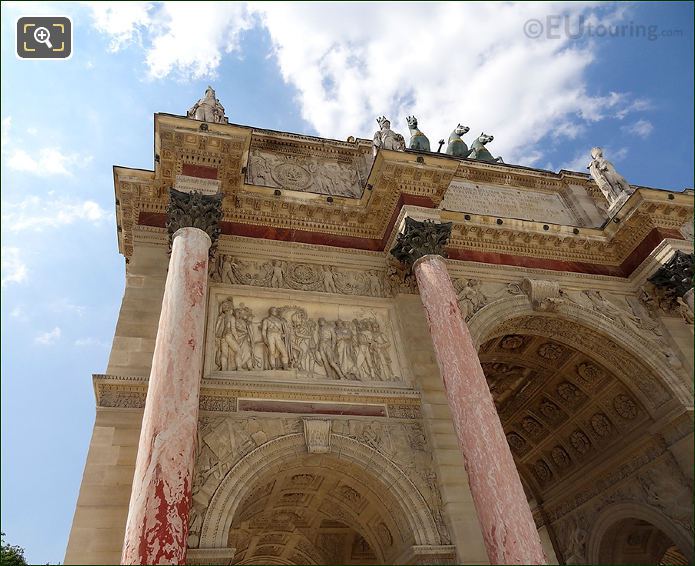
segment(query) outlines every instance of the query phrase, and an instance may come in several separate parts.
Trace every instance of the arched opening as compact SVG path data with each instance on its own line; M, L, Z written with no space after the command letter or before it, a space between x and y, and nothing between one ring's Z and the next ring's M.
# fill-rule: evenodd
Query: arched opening
M570 302L563 303L556 312L535 312L525 297L516 297L488 305L470 320L471 333L479 345L479 357L529 501L548 530L555 551L561 563L617 563L598 552L596 542L587 543L598 515L608 506L628 502L651 509L661 517L661 523L653 522L648 541L653 564L665 560L678 561L683 554L690 559L692 508L681 503L692 499L692 488L658 431L668 429L672 415L682 414L692 402L692 393L683 388L683 380L669 367L666 356L634 334L594 312ZM630 515L649 522L649 516Z
M292 434L267 442L245 456L226 474L211 500L203 521L200 543L202 549L225 548L233 549L233 564L378 564L411 562L422 548L453 551L452 547L443 546L438 524L431 513L431 497L420 490L396 464L371 447L350 437L337 434L330 434L330 446L325 453L308 452L304 435Z
M641 519L631 518L625 518L613 524L605 533L599 547L599 564L672 564L679 565L688 563L686 556L668 536L649 522Z
M269 472L256 478L254 486L238 507L229 532L228 545L235 548L234 564L265 564L274 561L281 564L383 564L400 552L405 541L375 482L354 464L343 462L334 457L306 454L287 462L279 472Z

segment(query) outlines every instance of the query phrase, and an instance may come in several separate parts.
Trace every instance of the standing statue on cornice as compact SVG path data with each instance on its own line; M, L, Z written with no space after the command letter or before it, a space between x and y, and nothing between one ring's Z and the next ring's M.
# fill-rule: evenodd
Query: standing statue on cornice
M430 143L428 138L419 130L417 118L414 116L408 116L406 119L410 132L411 136L409 144L409 149L430 152Z
M382 116L376 119L381 129L374 134L373 145L373 153L375 156L379 148L390 150L401 151L405 151L405 141L403 136L390 129L391 123L387 118Z
M467 157L470 159L474 159L487 162L496 163L503 163L502 157L493 157L489 150L484 146L493 140L494 136L481 133L471 145L470 149L471 149Z
M592 177L608 201L609 209L624 194L630 195L634 191L623 177L617 173L612 163L603 156L603 150L598 147L594 147L591 151L592 160L587 167L590 171Z
M210 86L208 86L203 97L190 108L187 113L187 117L193 119L206 122L217 123L228 123L228 118L226 117L224 108L216 97L214 89Z

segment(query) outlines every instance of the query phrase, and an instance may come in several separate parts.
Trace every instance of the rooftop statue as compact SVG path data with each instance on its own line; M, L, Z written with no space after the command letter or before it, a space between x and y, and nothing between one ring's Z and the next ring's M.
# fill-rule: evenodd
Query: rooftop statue
M405 151L405 141L402 135L396 133L390 129L391 122L383 116L376 119L381 129L374 134L373 145L373 152L375 156L379 148L390 150L401 151Z
M468 132L470 128L459 123L455 129L450 134L446 151L446 154L458 157L467 157L469 154L469 149L466 143L462 140L462 136Z
M409 116L406 118L411 136L409 144L409 149L430 152L430 143L428 139L418 128L417 118L414 116Z
M607 200L610 207L618 201L621 196L626 195L630 195L634 191L623 177L617 173L612 163L603 156L603 150L598 147L594 147L591 151L592 160L587 167L590 171L592 177Z
M190 108L187 113L187 117L196 120L214 123L228 123L228 118L226 117L224 108L216 97L214 89L210 86L208 86L203 97Z
M502 157L493 157L485 145L490 142L495 138L491 135L487 135L482 132L472 144L470 149L471 149L467 157L470 159L474 159L487 162L498 163L503 163Z

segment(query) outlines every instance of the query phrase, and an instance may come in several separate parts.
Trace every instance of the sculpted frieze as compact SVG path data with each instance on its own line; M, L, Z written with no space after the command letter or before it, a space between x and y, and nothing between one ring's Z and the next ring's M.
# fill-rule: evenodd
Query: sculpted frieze
M351 198L360 198L367 178L367 161L362 155L349 162L339 161L317 156L281 153L259 149L252 149L249 156L246 182L253 185Z
M337 294L379 297L392 297L399 293L416 293L414 277L398 266L390 265L383 269L368 269L364 270L341 268L330 265L320 265L276 259L265 261L246 259L242 260L228 254L219 254L210 264L210 276L213 281L224 284L247 285L298 290L324 292Z
M214 326L211 333L214 342L211 354L210 370L222 372L259 372L280 371L307 378L369 382L376 381L398 381L402 380L389 321L384 309L308 303L282 304L249 297L220 296L211 316Z

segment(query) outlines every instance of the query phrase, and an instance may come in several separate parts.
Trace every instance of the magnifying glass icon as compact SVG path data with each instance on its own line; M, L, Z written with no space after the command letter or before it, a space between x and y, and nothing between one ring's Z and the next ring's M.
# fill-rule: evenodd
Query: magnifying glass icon
M37 27L33 34L34 39L39 43L45 44L48 48L52 49L52 45L50 41L50 34L49 30L45 27Z

